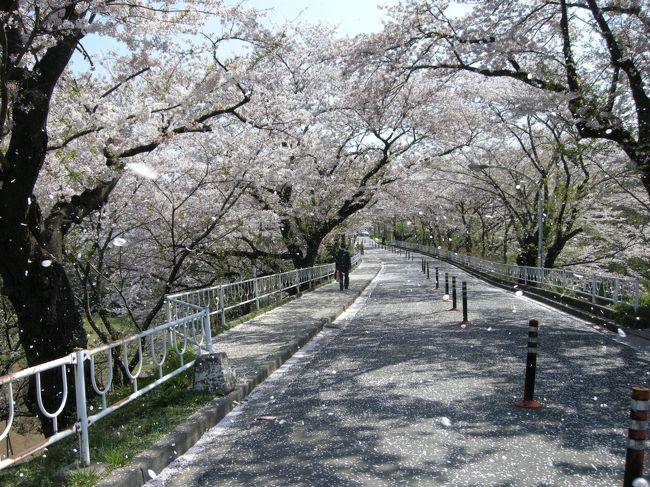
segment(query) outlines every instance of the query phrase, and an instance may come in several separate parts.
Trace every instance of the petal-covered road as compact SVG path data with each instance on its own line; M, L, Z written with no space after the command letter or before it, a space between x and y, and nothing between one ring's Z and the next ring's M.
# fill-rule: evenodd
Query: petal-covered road
M384 261L382 270L353 306L251 394L249 398L202 438L193 448L148 483L148 487L177 486L357 486L436 485L445 486L620 486L624 465L631 385L647 385L650 371L647 352L640 346L627 344L627 339L599 329L509 291L494 288L442 262L430 261L440 270L468 282L471 325L461 325L462 315L443 300L444 289L435 290L435 282L421 272L420 261L374 249L369 254ZM528 319L540 320L536 397L545 407L530 411L513 406L523 397Z

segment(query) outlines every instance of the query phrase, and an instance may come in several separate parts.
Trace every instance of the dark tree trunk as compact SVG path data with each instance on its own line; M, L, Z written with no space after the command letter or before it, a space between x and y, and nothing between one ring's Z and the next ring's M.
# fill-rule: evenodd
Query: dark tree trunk
M29 234L28 230L23 227L15 231L5 228L0 234L0 252L4 257L0 263L3 282L3 292L10 300L18 317L20 342L25 352L28 365L32 366L60 358L70 353L77 347L86 348L87 338L74 298L68 278L62 264L43 251ZM46 410L53 412L60 408L62 395L61 372L59 368L52 371L41 374L43 404ZM74 382L72 378L72 370L68 370L68 400L58 426L65 426L74 420ZM44 433L52 434L52 422L41 414L37 404L35 392L35 383L31 382L29 400L28 406L33 413L39 415Z
M519 240L520 247L520 251L517 257L516 261L518 265L522 266L535 267L537 264L538 249L537 240L537 233L531 235Z
M63 265L63 236L68 228L57 228L55 232L44 231L42 214L32 192L46 158L47 136L47 123L52 93L78 42L84 34L70 30L68 35L61 35L56 44L47 49L30 70L19 67L10 68L10 77L16 85L18 102L12 106L13 125L9 144L0 161L0 271L3 285L3 292L11 301L18 318L20 340L26 354L28 365L32 366L65 356L75 348L86 346L86 336ZM52 413L61 405L61 370L41 374L43 406ZM22 38L9 26L5 32L10 41L6 47L9 58L22 50ZM69 386L67 407L59 421L59 427L66 425L73 416L75 389ZM73 22L76 18L74 6L64 8L62 15ZM46 434L52 432L51 422L39 414ZM36 412L36 397L30 393L31 409ZM34 383L30 389L35 392Z

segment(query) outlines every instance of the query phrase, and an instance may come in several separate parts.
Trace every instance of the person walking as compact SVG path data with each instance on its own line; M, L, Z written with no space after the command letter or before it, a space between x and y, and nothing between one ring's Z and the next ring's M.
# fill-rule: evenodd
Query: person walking
M351 256L347 249L342 241L340 247L337 252L335 256L335 269L338 273L339 279L340 290L343 291L343 289L348 289L349 285L349 273L351 266Z

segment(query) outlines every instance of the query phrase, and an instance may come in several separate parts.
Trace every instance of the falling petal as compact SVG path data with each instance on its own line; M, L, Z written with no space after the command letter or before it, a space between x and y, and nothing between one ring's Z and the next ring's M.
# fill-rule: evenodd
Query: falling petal
M522 297L524 293L522 292L524 291L519 290L515 292L515 295L518 297Z
M126 168L134 173L139 176L149 179L154 180L158 178L158 173L146 165L141 163L127 163Z
M618 328L618 335L622 337L626 337L626 334L622 329Z
M451 427L452 424L449 418L445 417L443 417L440 419L440 423L445 427Z
M52 262L52 260L44 260L41 262L41 266L46 268L51 266Z
M157 475L152 469L148 469L148 474L151 479L155 479L157 476Z
M115 237L117 238L113 239L112 244L117 247L121 247L125 245L128 242L123 238L119 237Z

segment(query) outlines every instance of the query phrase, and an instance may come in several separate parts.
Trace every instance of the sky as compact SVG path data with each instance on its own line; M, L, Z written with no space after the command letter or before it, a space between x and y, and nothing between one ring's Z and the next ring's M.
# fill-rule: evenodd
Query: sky
M341 36L352 36L363 33L381 32L383 25L381 21L385 18L378 5L396 6L400 0L229 0L225 3L233 5L240 3L252 8L266 11L272 26L281 26L288 22L323 23L338 27L338 31ZM109 49L119 49L114 42L95 35L88 35L82 42L84 46L91 54ZM82 69L87 67L80 54L75 54L72 63Z
M268 14L272 22L281 25L287 21L302 21L310 23L322 22L334 26L338 26L338 33L343 36L352 36L362 33L379 32L382 28L383 13L378 9L379 5L396 6L400 0L246 0L243 4L262 10L269 10Z
M380 6L394 7L399 4L401 0L227 0L226 5L235 5L241 3L251 8L266 11L271 26L281 27L287 22L322 23L337 27L339 35L350 37L363 33L370 33L382 31L383 21L387 18ZM83 45L91 54L111 49L119 49L115 42L93 35L88 35L83 41ZM469 7L463 7L452 1L447 13L453 16L463 13ZM82 70L87 67L80 54L76 54L72 63Z

